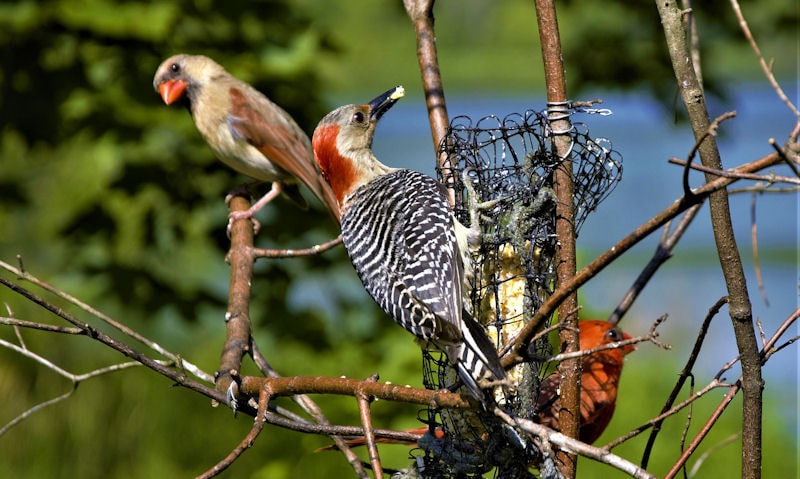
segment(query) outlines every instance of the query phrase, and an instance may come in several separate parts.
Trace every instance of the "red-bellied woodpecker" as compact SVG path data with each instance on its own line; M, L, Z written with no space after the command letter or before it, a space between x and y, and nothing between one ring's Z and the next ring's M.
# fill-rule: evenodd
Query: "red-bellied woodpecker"
M167 105L180 101L186 104L199 131L219 159L237 171L261 181L272 183L272 190L252 206L249 211L231 215L232 219L249 218L257 211L282 191L282 184L298 179L339 218L338 204L328 184L323 181L315 165L310 140L289 114L254 88L232 76L221 66L208 57L179 54L166 59L159 67L154 78L154 87Z
M313 135L313 149L320 169L333 190L342 212L342 234L344 245L365 288L382 309L422 342L434 346L445 353L472 394L481 401L485 399L479 385L480 380L500 380L505 377L496 350L483 329L464 309L462 291L467 263L462 255L467 245L467 229L453 217L445 187L434 179L415 171L388 167L378 161L370 148L378 119L405 93L402 87L395 87L366 104L341 106L321 120Z

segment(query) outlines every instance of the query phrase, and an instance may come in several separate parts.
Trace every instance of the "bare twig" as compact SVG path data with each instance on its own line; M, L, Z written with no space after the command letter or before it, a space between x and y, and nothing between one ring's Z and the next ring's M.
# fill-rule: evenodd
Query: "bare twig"
M272 259L279 258L289 258L314 255L327 251L342 243L341 235L338 237L320 244L304 249L270 249L254 248L252 252L255 259L266 258Z
M697 472L704 462L709 457L718 450L734 441L739 438L739 434L734 434L729 436L715 445L710 448L702 454L697 460L692 468L689 472L688 476L690 479L696 477Z
M751 218L751 240L753 255L754 270L755 270L757 285L766 306L769 306L769 301L764 284L760 263L759 256L758 240L756 214L757 195L754 192L751 196L750 214Z
M774 194L783 194L800 192L800 186L781 188L773 188L768 185L757 183L757 184L750 186L739 188L728 189L730 195L745 193Z
M800 150L800 145L796 144L797 136L800 135L800 120L798 120L792 132L788 141L789 145L783 148L778 145L774 138L770 138L768 141L773 148L783 159L795 175L796 177L800 177L800 169L798 169L798 163L800 163L800 158L798 155L798 150ZM793 153L793 157L789 156L789 152Z
M38 404L32 407L20 414L10 421L0 429L0 436L2 436L9 430L31 416L47 407L54 405L71 397L76 390L77 384L73 384L73 387L67 392L61 395Z
M10 429L35 413L47 407L62 401L70 397L81 383L92 378L122 370L136 366L142 366L137 362L127 362L96 369L86 373L80 374L70 373L44 357L31 351L24 346L20 346L9 342L0 338L0 347L4 347L32 360L70 381L72 385L69 391L57 397L41 403L25 411L13 419L0 429L0 437Z
M697 446L721 413L720 407L724 408L730 403L731 393L735 394L740 388L740 378L733 384L723 383L720 378L739 361L739 355L722 366L710 383L703 388L692 394L685 400L623 436L606 445L602 449L611 449L644 431L654 425L659 424L665 419L675 414L714 389L722 387L729 388L729 392L723 399L717 411L707 420L706 424L679 461L673 468L675 471L679 470ZM798 308L786 319L767 342L760 352L765 362L774 350L774 345L800 316L800 308ZM690 358L691 363L698 355L694 352L699 350L699 346L702 342L699 336ZM707 323L715 314L714 308L721 307L724 302L720 300L705 319ZM686 370L692 365L687 363ZM789 342L793 342L798 338L793 338ZM705 321L703 326L707 328Z
M724 304L727 304L727 297L723 297L716 302L709 311L703 322L696 338L695 343L684 367L679 374L679 378L660 413L663 414L669 410L676 399L687 379L691 376L694 365L698 357L712 319L717 315ZM649 437L643 453L641 464L643 468L647 468L651 452L658 434L661 430L662 420L653 423L653 429Z
M762 360L762 364L764 363L778 350L794 341L794 338L788 343L778 348L774 347L777 341L800 317L800 307L798 307L779 327L770 339L766 343L763 347L761 352Z
M21 331L19 323L13 325L14 332L17 338L19 345L24 348L27 349L24 338ZM14 320L14 313L11 307L6 302L5 306L8 314L10 318L8 319Z
M686 211L675 229L670 235L669 232L671 221L665 225L661 240L657 246L654 255L639 275L623 298L607 320L613 324L617 324L628 310L649 281L660 267L664 263L672 256L672 251L697 214L701 206L699 203Z
M216 464L210 469L197 477L197 479L208 479L216 476L225 470L248 449L252 446L264 427L266 421L265 416L270 398L269 390L265 387L259 394L257 413L252 428L242 441L223 459Z
M0 260L0 267L16 275L21 279L31 283L81 309L87 312L117 330L142 344L180 366L183 370L187 371L199 379L209 383L213 382L213 377L192 363L169 351L157 343L145 337L132 329L64 291L49 284L24 269L22 262L22 258L18 255L19 268L16 268Z
M493 412L507 424L519 431L523 431L540 438L545 442L555 445L562 450L566 450L611 466L635 478L646 479L656 479L653 475L632 463L603 449L592 446L541 425L529 420L511 416L498 408Z
M304 394L292 395L292 400L298 404L305 411L319 424L324 425L330 425L330 423L318 405L308 396ZM352 450L347 443L345 439L337 435L332 435L331 438L360 478L366 474L359 458ZM282 377L269 364L254 341L251 341L251 354L254 361L265 377Z
M356 398L358 403L360 418L364 430L364 434L370 462L375 477L379 478L383 477L383 471L378 450L373 427L370 408L370 402L374 399L361 388L356 393ZM377 373L366 380L368 382L375 382L379 379Z
M694 415L694 403L691 403L687 408L687 413L685 418L678 445L680 451L685 451L686 439L687 439ZM695 378L693 374L689 376L689 388L688 392L689 397L694 396ZM684 472L684 479L686 479L686 475L685 466L683 466Z
M74 335L84 335L86 332L80 328L61 326L16 319L14 318L0 317L0 324L14 326L17 333L21 327L22 328L39 330L43 331ZM18 339L24 348L24 342L18 334Z
M600 351L611 349L618 349L628 345L638 344L644 342L650 342L663 349L670 350L670 346L658 340L658 333L656 329L666 318L666 316L662 316L655 321L647 335L639 336L624 340L610 343L604 345L589 349L557 354L545 360L551 362L562 361L568 359L580 358L586 356L594 354Z
M282 416L267 411L266 416L267 423L293 431L311 434L330 436L339 436L351 438L359 438L363 437L364 431L362 427L356 426L324 425L309 423L296 423ZM419 439L419 435L402 431L398 431L385 429L374 429L374 434L376 438L384 438L406 443L414 443ZM316 450L318 451L338 449L336 446L327 446ZM363 466L359 459L359 463L363 470ZM357 475L362 476L357 470Z
M700 430L694 439L665 477L665 479L670 479L676 475L678 471L682 469L688 459L697 448L735 396L742 387L743 376L740 376L735 383L731 385L728 392ZM765 359L769 354L768 352L777 341L800 316L800 307L795 312L786 319L758 353L761 360L761 365L765 364ZM741 358L737 357L725 364L722 369L718 372L714 379L715 382Z
M687 156L687 159L683 173L683 185L684 195L688 197L694 194L689 183L689 170L696 155L705 140L712 137L716 137L720 123L725 120L735 116L737 112L728 112L719 116L709 124L705 131L697 138L694 145Z
M739 5L738 0L730 0L731 5L739 23L740 27L755 53L764 74L767 79L772 86L778 96L787 106L796 117L800 118L800 112L795 105L791 102L782 89L775 78L771 68L767 63L762 54L759 47L752 34L746 21Z
M761 175L749 173L744 173L728 170L722 170L709 167L703 165L695 164L676 158L671 158L667 160L671 163L683 166L716 176L721 177L756 180L765 182L769 185L776 183L786 183L800 185L800 178L777 175L770 173L766 175Z
M703 426L693 441L670 470L664 477L664 479L672 479L684 466L687 460L696 449L725 410L741 387L740 382L732 386L718 406Z
M723 382L717 378L713 378L706 386L700 389L685 400L649 420L645 423L622 436L606 444L602 449L609 450L649 429L655 425L662 422L667 418L676 414L704 396L711 391L720 388L729 388L733 386Z
M172 361L158 361L150 358L88 324L83 322L66 312L41 298L24 288L0 276L0 284L33 303L83 330L85 336L101 343L116 351L173 380L178 384L205 395L211 399L224 401L224 395L210 388L203 384L188 378L182 369L176 370L170 368Z

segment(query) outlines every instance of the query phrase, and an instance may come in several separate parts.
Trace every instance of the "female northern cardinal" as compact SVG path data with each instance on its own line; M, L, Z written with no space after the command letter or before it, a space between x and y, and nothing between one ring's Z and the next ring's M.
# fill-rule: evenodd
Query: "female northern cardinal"
M272 189L247 211L232 215L232 219L249 218L281 191L284 183L299 179L339 219L338 204L329 185L324 181L316 166L310 140L289 114L254 88L232 76L221 66L208 57L179 54L166 59L159 67L154 78L154 87L168 106L179 101L187 105L198 130L220 160L237 171L258 180L272 183Z
M625 355L636 349L634 345L627 345L620 348L603 350L582 357L581 394L579 439L583 442L590 444L597 440L609 423L614 412L617 395L617 391ZM560 405L559 389L560 379L558 372L554 372L542 381L534 412L533 420L559 432L560 428L558 416ZM587 350L632 338L609 322L594 320L579 321L579 341L581 350ZM420 438L431 429L427 426L406 431L418 434ZM397 440L378 438L377 442L388 443L411 444L407 442ZM364 438L357 438L347 442L349 445L356 446L365 444ZM434 438L441 439L445 434L437 428L433 433ZM334 449L334 445L322 449Z

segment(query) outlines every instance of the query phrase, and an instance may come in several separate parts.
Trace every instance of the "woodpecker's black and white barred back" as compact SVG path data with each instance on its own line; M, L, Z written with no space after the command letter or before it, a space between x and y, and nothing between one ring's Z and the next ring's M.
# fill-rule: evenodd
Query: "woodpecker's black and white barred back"
M445 187L432 178L412 170L398 169L376 178L355 190L344 202L347 206L342 221L342 238L351 260L367 291L386 312L421 341L444 351L458 370L459 376L471 392L480 400L484 399L478 383L482 380L501 380L504 376L496 350L479 324L464 310L462 292L464 277L464 261L456 234L457 222L452 214Z

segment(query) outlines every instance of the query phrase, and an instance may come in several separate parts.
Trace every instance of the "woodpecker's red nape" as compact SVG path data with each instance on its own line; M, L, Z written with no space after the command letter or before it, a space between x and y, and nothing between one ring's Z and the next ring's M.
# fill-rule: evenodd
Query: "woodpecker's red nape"
M352 160L341 155L337 147L337 139L340 129L338 125L326 125L316 129L313 135L312 143L316 160L324 177L329 183L340 206L342 205L345 197L353 188L358 176L357 172Z

